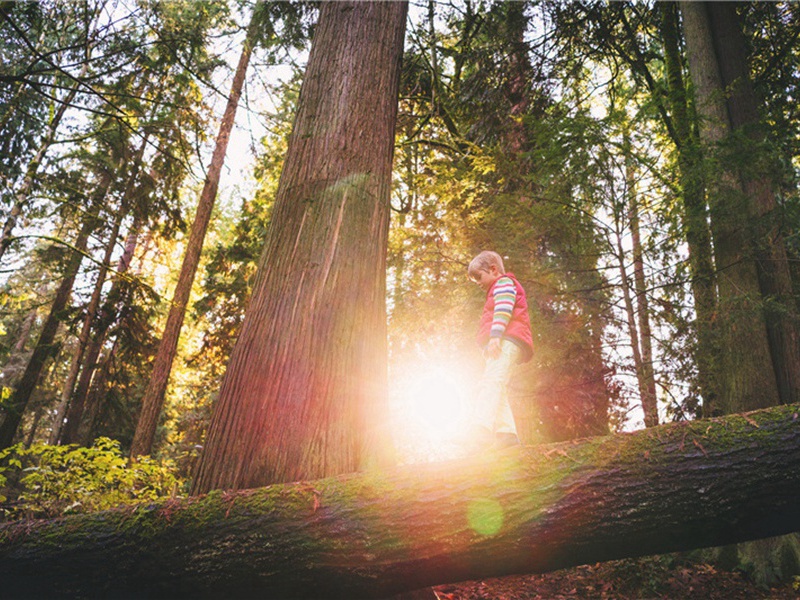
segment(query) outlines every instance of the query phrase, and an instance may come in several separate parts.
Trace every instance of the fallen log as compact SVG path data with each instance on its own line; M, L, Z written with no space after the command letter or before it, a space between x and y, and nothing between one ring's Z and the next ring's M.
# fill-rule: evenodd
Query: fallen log
M786 406L718 419L674 424L631 433L544 446L516 448L459 461L409 466L383 473L366 473L236 492L221 492L158 504L50 520L9 523L0 527L0 589L3 597L322 598L377 598L436 584L520 573L533 573L613 559L727 544L800 530L800 406Z

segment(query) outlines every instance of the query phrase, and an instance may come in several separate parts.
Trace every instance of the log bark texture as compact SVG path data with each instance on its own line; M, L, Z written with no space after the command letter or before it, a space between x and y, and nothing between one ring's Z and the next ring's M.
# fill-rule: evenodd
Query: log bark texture
M435 584L519 573L543 572L592 562L730 543L800 530L800 406L792 405L711 420L666 425L632 433L536 447L520 447L460 461L408 466L384 473L368 473L233 492L220 492L166 503L46 521L12 523L0 526L0 575L3 597L294 598L378 598Z

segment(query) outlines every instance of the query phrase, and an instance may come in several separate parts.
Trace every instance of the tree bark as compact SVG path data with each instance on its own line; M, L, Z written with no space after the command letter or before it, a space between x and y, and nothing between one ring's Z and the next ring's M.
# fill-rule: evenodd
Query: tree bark
M661 13L660 30L663 44L668 98L676 137L674 141L678 152L678 173L683 203L682 222L684 227L688 249L692 291L696 315L695 324L697 342L694 354L698 372L698 382L702 399L702 412L705 417L714 415L714 404L719 395L719 384L716 369L716 358L719 354L714 328L717 312L717 292L704 183L702 173L702 155L694 124L696 117L690 110L678 35L678 10L676 2L661 2L657 5Z
M90 393L102 348L108 331L117 315L114 305L120 294L121 281L127 272L132 260L139 239L140 221L137 216L128 233L124 249L116 268L116 277L105 302L98 312L94 325L94 332L90 334L78 381L68 408L67 420L63 427L60 437L61 444L77 443L83 445L91 445L91 434L86 432L92 429L86 424L92 421L97 411L93 403L94 398Z
M65 417L70 404L88 343L91 330L100 304L102 292L112 255L115 249L119 232L125 212L120 209L114 217L114 223L106 245L105 253L99 267L92 294L88 303L82 326L70 363L70 368L66 380L62 385L60 401L56 409L56 413L50 435L49 442L52 446L58 444L60 440Z
M228 101L221 122L212 158L198 205L166 323L154 362L151 376L144 394L131 447L131 457L150 454L161 413L171 370L177 351L178 342L194 280L199 263L204 240L216 198L222 169L246 74L258 30L261 2L254 9L234 76Z
M0 449L6 448L12 445L24 412L39 380L46 363L56 349L54 344L58 328L62 321L63 313L69 301L74 283L85 253L89 237L96 228L101 201L107 191L102 187L91 201L90 210L78 233L61 281L55 295L48 315L43 324L37 343L22 375L7 403L3 404L4 417L0 426Z
M724 100L724 92L712 38L706 2L683 2L681 6L690 70L695 89L698 113L701 118L700 133L706 160L712 167L708 175L708 190L719 297L717 327L720 353L717 372L720 392L718 410L724 414L776 405L779 401L779 393L772 361L752 240L748 226L749 210L737 177L719 156L719 145L730 135L730 126Z
M800 424L797 405L785 406L717 419L665 425L632 433L485 454L466 460L408 466L385 473L365 473L236 492L213 492L206 496L47 521L13 523L0 526L0 577L5 597L300 598L378 598L430 585L520 573L544 572L599 561L689 549L763 537L800 529Z
M328 2L322 4L273 213L247 313L225 375L194 484L195 493L217 488L246 488L271 483L315 478L357 470L385 451L388 435L385 285L391 175L400 68L407 2Z
M641 364L637 369L645 427L651 427L659 424L659 419L652 345L652 331L650 321L650 311L644 265L644 254L641 241L639 206L635 164L631 155L630 131L625 130L623 144L626 150L625 161L625 171L628 218L631 234L634 277L634 287L636 298L636 312L630 314L630 318L638 320L638 342Z
M770 173L769 160L763 148L765 136L759 112L760 103L750 78L747 44L736 11L736 2L707 2L708 12L723 85L726 91L726 104L733 134L739 132L752 143L747 149L749 169L740 169L741 185L749 205L760 288L766 303L765 317L775 373L782 403L794 403L800 399L800 336L798 332L798 306L793 294L792 281L780 217L772 182L766 173Z

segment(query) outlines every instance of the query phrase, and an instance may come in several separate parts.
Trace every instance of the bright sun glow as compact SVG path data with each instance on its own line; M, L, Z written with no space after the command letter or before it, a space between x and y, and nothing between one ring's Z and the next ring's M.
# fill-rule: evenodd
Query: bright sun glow
M413 415L421 424L439 435L450 437L459 431L459 426L464 417L466 408L462 391L453 377L444 372L438 372L419 379L414 385L409 403Z
M459 437L463 435L467 424L470 395L468 387L470 379L451 367L441 365L414 372L396 386L392 404L393 419L397 445L404 463L451 458L459 455Z

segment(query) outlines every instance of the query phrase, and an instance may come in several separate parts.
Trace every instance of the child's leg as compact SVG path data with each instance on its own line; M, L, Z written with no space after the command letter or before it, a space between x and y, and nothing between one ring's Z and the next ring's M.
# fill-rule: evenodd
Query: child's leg
M479 385L475 409L475 419L477 423L493 432L504 433L516 433L516 428L508 400L507 387L513 366L517 362L520 351L519 347L512 342L502 339L500 356L496 358L487 358L484 372Z

